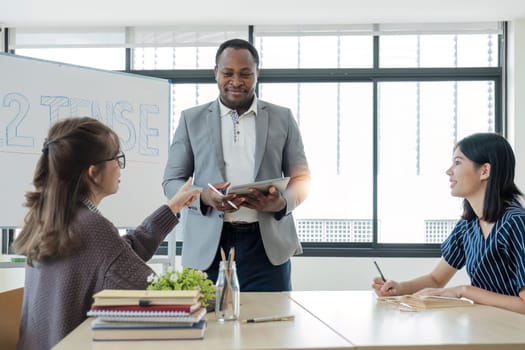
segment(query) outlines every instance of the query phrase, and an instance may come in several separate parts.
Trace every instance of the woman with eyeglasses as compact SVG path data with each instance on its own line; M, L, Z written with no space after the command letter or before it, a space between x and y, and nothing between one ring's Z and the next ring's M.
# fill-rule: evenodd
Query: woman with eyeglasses
M86 313L93 302L92 295L103 289L145 289L148 283L146 278L154 272L146 263L153 255L166 236L178 222L178 212L196 199L200 189L190 189L191 177L167 204L163 205L146 218L140 226L121 237L117 228L98 211L97 207L103 198L117 192L121 169L125 168L125 156L120 150L118 137L114 131L95 119L85 117L66 119L58 122L50 129L34 174L33 183L35 190L26 194L26 205L28 210L23 227L13 244L14 251L27 257L25 276L24 295L18 349L49 349L86 319Z

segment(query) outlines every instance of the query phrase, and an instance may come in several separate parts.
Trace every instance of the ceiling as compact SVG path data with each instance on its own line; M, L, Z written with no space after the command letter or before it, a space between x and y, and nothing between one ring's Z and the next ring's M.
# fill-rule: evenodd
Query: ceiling
M192 1L172 0L90 0L86 1L64 0L0 0L0 27L34 27L109 26L160 25L218 25L307 24L414 23L439 22L471 22L525 19L525 1L521 0L323 0L263 0L259 2L251 2L244 0L196 0Z

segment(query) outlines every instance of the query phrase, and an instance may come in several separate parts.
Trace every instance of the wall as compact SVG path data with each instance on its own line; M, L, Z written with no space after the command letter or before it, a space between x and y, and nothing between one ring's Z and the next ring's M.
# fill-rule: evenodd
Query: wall
M379 275L373 264L373 258L328 258L306 257L294 257L292 261L292 284L294 290L370 290L372 278ZM439 259L433 258L383 258L376 259L386 278L397 280L409 279L430 272ZM9 269L0 269L0 291L17 288L24 285L24 268L11 268ZM469 282L464 269L456 274L450 284L468 284ZM160 272L163 267L159 264L151 265L156 272ZM176 266L180 267L180 257L177 257Z
M0 292L11 289L19 288L24 286L24 268L0 268Z
M76 26L95 26L169 25L190 26L200 23L207 25L225 24L230 25L264 24L277 25L351 23L412 23L453 22L470 21L474 22L512 19L522 17L525 9L521 0L448 0L432 1L410 0L379 0L369 1L327 0L322 2L297 0L268 0L261 2L254 8L253 3L242 0L231 0L224 2L212 0L190 1L176 1L154 0L147 1L105 0L77 1L73 7L69 0L49 0L45 1L25 0L2 0L0 4L0 24L12 27L36 26L47 27ZM225 16L225 4L237 13L242 13L242 16Z
M373 263L376 260L386 278L400 281L413 278L431 272L434 267L439 260L438 258L383 258L379 259L369 258L335 258L295 257L292 262L292 277L294 290L370 290L373 278L379 275ZM469 280L463 268L456 275L449 284L452 285L465 284L469 284Z

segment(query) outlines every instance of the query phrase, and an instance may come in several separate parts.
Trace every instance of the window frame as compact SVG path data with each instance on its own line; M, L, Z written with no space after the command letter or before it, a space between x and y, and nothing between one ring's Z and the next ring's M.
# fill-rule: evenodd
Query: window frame
M507 137L506 86L505 78L507 25L502 23L502 34L497 34L498 42L498 66L494 67L466 68L379 68L379 47L381 34L375 33L373 37L373 66L369 68L337 68L321 69L317 68L279 69L260 69L259 83L323 83L368 82L373 84L373 174L378 175L378 100L378 85L383 82L401 82L474 81L494 81L494 125L495 131ZM309 242L302 243L304 252L302 256L330 257L441 257L440 244L426 243L378 243L378 212L377 208L378 196L377 179L374 175L372 195L373 199L373 211L372 215L373 227L372 242L363 243ZM173 84L202 83L208 83L215 84L213 69L136 70L132 69L132 48L126 47L125 52L125 68L123 72L167 79ZM254 43L254 26L247 26L249 41ZM5 37L4 48L8 49L8 29L5 28L4 37ZM181 253L182 242L176 242L176 255Z
M267 69L261 68L258 83L308 83L371 82L373 86L373 158L373 173L378 174L378 84L382 82L409 82L413 81L424 82L451 81L494 81L494 127L496 132L507 135L506 122L504 73L506 45L506 25L503 23L503 33L498 35L499 47L498 67L462 68L379 68L379 35L373 35L373 68L348 68L310 69L306 68L292 69ZM378 243L378 213L377 209L378 193L376 176L374 176L373 185L373 226L372 243L303 242L303 256L314 257L429 257L434 258L441 256L440 244L426 243ZM212 70L201 70L129 70L130 73L168 79L174 84L183 83L215 83ZM177 254L181 254L182 242L177 242Z

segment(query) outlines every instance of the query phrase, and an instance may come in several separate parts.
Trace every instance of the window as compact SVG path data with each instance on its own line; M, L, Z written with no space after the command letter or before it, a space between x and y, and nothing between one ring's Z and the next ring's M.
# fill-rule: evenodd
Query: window
M65 50L128 50L129 67L132 72L172 79L172 132L176 127L182 110L217 98L217 89L212 72L217 45L232 37L251 38L259 52L261 73L257 95L262 99L291 108L300 127L312 173L312 182L310 196L294 213L301 240L304 244L306 254L372 256L439 256L438 246L448 235L461 213L461 200L450 196L445 170L450 166L453 144L470 133L486 131L504 133L501 44L505 40L502 23L456 23L452 24L417 24L314 26L264 26L208 28L146 27L127 28L121 32L115 29L104 46L86 34L76 47L70 47L71 34L59 40ZM27 40L30 30L18 38L16 52L43 58L57 48L49 43L36 47ZM115 52L115 62L126 60ZM64 59L65 55L55 54L51 59ZM75 64L93 63L73 60ZM37 53L42 48L49 52Z
M68 30L56 29L31 29L21 28L9 31L9 49L16 50L16 54L42 59L108 70L124 70L126 62L124 45L125 41L125 30L121 28L84 29L80 28Z
M380 66L384 68L393 67L493 67L498 65L498 55L497 46L498 36L495 34L467 34L459 35L455 34L439 35L435 34L433 35L391 35L381 37L380 52Z
M304 219L307 223L319 220L324 232L316 242L329 242L350 241L354 230L344 231L345 224L349 229L355 221L369 221L371 226L373 218L373 147L372 124L373 88L372 83L261 83L259 93L261 99L290 107L299 124L312 177L309 198L294 211L294 218L300 222ZM309 236L308 241L313 241L309 231L303 231L300 236ZM335 229L335 220L339 220L339 229ZM366 241L372 242L371 234ZM311 227L306 223L305 228Z
M378 234L378 243L428 243L429 234L426 230L435 227L434 223L445 221L454 222L460 217L461 200L450 196L448 176L444 173L451 165L453 145L461 138L475 132L494 132L492 81L454 81L418 82L383 82L378 85L379 105L378 132L379 136L378 167L378 221L382 222ZM440 237L448 236L448 232Z
M372 67L372 47L373 43L372 36L340 36L331 34L327 36L314 35L310 36L288 37L277 36L259 37L256 38L255 44L261 54L261 68L280 68L284 69L297 68L368 68Z
M125 70L125 50L117 48L49 48L47 49L19 49L15 52L19 55L52 61L62 62L70 64L90 67L99 69L112 70Z
M461 199L451 197L446 169L450 166L453 146L461 138L475 132L502 132L502 118L499 97L501 93L501 74L498 43L502 32L491 29L457 28L455 33L435 26L428 31L418 29L415 34L412 28L374 28L374 32L368 34L349 28L340 31L323 29L325 33L307 28L293 28L288 31L255 27L254 40L261 56L262 75L259 92L260 98L291 107L300 125L312 173L312 183L310 197L294 212L302 242L314 242L310 246L344 255L343 248L368 248L378 256L380 248L402 245L407 249L442 243L461 214ZM350 60L355 54L365 61ZM264 68L272 73L265 80Z

